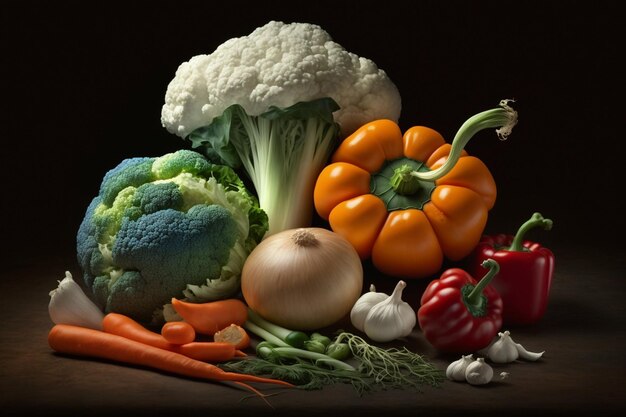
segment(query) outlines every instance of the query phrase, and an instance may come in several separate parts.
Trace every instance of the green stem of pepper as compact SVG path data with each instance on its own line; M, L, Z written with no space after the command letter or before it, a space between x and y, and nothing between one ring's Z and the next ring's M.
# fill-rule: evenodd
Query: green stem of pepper
M499 272L500 268L498 263L494 260L490 258L482 262L481 266L484 268L489 268L489 270L481 279L478 283L467 296L465 299L466 304L474 307L478 308L483 302L482 292L486 286L490 283L494 276Z
M422 180L435 181L445 175L453 169L459 159L464 148L473 136L479 131L490 128L497 128L496 132L501 140L505 140L511 132L517 121L517 112L508 105L509 100L502 100L499 107L482 112L475 115L470 118L461 126L453 140L449 154L444 164L437 169L425 172L412 171L412 175Z
M536 212L531 217L531 218L521 225L516 234L513 240L511 246L506 250L511 251L524 251L523 243L525 234L530 230L537 227L541 227L545 230L551 230L553 223L551 219L545 219L540 213Z
M393 174L390 180L390 184L393 189L397 194L404 195L410 195L414 194L419 190L420 186L420 180L416 176L412 175L414 169L409 166L405 164L395 169Z

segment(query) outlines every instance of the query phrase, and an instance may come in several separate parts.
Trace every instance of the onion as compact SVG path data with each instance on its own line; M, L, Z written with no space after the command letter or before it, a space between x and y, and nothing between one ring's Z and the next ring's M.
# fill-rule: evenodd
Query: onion
M321 228L310 227L282 231L266 238L251 252L244 264L241 276L241 285L244 298L250 308L267 320L284 327L296 330L311 330L323 328L340 320L349 313L353 305L361 295L363 283L363 270L360 258L353 246L343 237L329 230Z

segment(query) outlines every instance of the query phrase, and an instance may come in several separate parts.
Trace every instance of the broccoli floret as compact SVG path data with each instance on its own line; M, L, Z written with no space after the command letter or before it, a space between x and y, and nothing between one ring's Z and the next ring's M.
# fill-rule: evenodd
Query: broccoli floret
M213 170L213 165L206 160L201 154L193 151L182 150L177 152L165 155L157 160L152 166L152 170L158 178L165 179L174 177L184 172L199 176L205 176L210 175Z
M93 199L78 230L77 241L78 260L84 274L84 280L105 312L120 312L143 322L150 322L173 297L196 301L207 301L232 296L239 288L239 279L244 260L267 230L267 216L259 209L257 200L247 191L238 177L230 168L211 164L201 154L185 150L155 158L137 158L127 159L105 175L98 196Z
M150 182L155 178L151 169L155 158L144 158L132 158L124 160L115 168L106 173L101 185L100 192L104 204L111 205L120 192L124 189L130 186L136 187L142 184Z
M137 189L134 195L133 207L127 210L139 209L136 212L148 214L151 213L156 213L162 210L169 209L179 210L183 204L183 197L177 185L171 182L163 183L150 183L142 185ZM133 217L136 211L131 211L126 217Z

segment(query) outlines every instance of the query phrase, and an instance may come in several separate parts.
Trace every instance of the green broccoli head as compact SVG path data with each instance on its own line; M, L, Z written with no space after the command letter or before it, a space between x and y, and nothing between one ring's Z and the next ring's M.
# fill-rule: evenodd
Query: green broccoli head
M182 150L156 158L128 158L105 175L98 195L92 201L78 230L77 243L78 260L83 272L86 285L92 290L95 299L106 312L116 312L128 315L142 322L151 322L174 297L199 302L227 298L239 290L241 270L246 257L262 238L267 230L267 217L234 171L228 167L211 164L201 154L191 151Z

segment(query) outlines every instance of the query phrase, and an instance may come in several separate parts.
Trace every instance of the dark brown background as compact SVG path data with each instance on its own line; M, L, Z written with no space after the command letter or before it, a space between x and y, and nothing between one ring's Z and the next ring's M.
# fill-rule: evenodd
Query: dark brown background
M165 91L179 64L196 54L209 53L230 37L245 35L270 20L299 21L321 24L344 48L375 61L397 85L404 101L400 126L426 125L438 130L450 140L465 118L496 105L501 98L513 98L521 120L508 141L500 143L492 133L482 132L466 148L487 163L498 185L498 200L490 215L486 232L511 232L535 210L555 220L554 230L528 236L552 248L558 257L553 298L544 322L535 327L515 330L529 347L552 351L541 364L519 365L518 378L484 391L449 383L444 390L422 396L398 391L358 400L345 386L321 392L277 395L277 412L301 411L300 404L309 405L315 412L378 412L386 406L393 412L437 410L452 413L462 410L501 413L534 410L569 413L603 404L610 410L623 408L624 360L620 351L624 346L624 219L622 159L624 150L622 97L618 95L623 75L616 64L624 49L617 46L622 27L615 2L450 2L420 1L405 5L391 1L372 6L350 1L252 3L195 1L140 2L131 5L9 2L0 8L3 164L3 181L0 230L4 243L0 309L4 318L0 356L0 406L15 413L39 410L62 412L74 400L79 411L134 409L136 413L201 409L207 412L248 409L237 402L241 392L104 363L73 361L53 355L46 344L48 292L67 269L80 276L75 260L75 234L87 204L96 193L103 174L127 156L156 156L188 145L162 128L159 116ZM436 356L417 332L410 346ZM369 267L366 278L383 286L393 284ZM411 284L414 306L424 282ZM450 358L436 357L443 367Z

